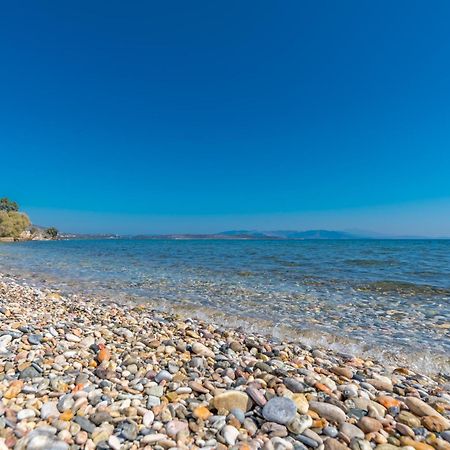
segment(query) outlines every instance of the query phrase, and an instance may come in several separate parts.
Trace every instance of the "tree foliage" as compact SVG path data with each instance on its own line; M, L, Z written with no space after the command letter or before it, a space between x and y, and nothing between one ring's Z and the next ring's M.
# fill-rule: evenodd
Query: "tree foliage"
M10 201L8 198L4 197L0 199L0 211L9 212L16 212L20 209L17 203L13 201Z
M21 233L25 231L30 224L30 221L27 215L20 213L16 211L10 211L0 210L0 237L11 237L16 239L20 237Z
M58 231L55 227L51 227L46 229L46 233L50 238L55 239L58 235Z

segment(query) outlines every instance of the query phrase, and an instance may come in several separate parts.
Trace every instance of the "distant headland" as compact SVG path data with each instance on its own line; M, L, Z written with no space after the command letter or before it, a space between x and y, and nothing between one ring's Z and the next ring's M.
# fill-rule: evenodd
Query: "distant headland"
M53 227L46 228L35 225L32 224L27 214L19 211L19 206L16 202L4 197L0 199L0 242L8 242L34 240L52 240L58 238L58 230Z

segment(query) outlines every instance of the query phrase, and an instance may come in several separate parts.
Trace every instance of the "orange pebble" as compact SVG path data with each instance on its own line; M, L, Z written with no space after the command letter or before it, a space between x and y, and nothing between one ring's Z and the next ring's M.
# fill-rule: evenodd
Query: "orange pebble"
M376 401L386 408L395 407L399 407L400 405L400 401L392 397L388 396L379 396Z
M212 414L205 406L199 406L195 408L193 412L194 417L199 418L203 420L207 420Z
M100 349L100 350L97 355L97 359L100 363L104 361L109 361L111 357L111 354L109 350L104 346L103 345Z
M332 391L329 387L324 384L320 383L315 383L315 388L329 395L332 395Z
M72 391L72 393L75 393L83 389L84 385L80 383L76 384Z
M67 410L61 414L59 418L64 421L70 421L73 417L73 412L71 410Z
M9 399L15 398L21 391L24 384L25 383L21 380L15 380L10 383L10 386L4 395L4 398Z

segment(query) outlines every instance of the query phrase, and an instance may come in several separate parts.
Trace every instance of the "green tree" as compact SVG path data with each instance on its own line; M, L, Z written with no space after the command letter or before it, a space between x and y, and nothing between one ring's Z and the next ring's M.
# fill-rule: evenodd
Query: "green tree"
M19 207L17 203L13 201L10 201L8 198L4 197L0 199L0 211L9 212L17 212L19 209Z
M15 239L19 238L22 232L24 232L30 224L30 221L27 215L20 213L16 211L11 211L7 212L0 209L0 237L11 237Z
M58 235L58 230L54 227L49 227L51 228L47 228L46 231L47 236L48 236L53 239L55 239Z

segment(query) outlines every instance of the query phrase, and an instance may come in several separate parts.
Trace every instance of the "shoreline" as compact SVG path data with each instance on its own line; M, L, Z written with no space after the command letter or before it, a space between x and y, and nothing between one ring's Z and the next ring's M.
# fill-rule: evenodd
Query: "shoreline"
M70 280L64 281L43 275L45 279L41 280L35 279L31 274L15 273L7 275L0 273L0 280L21 284L40 290L50 290L58 292L68 297L87 298L92 302L116 303L120 307L124 305L132 306L145 305L150 310L161 313L181 315L205 322L210 325L217 326L231 330L246 330L259 335L265 339L277 341L282 340L295 344L328 350L337 354L352 355L366 359L370 359L391 371L396 367L407 367L412 370L431 377L442 376L447 377L450 381L450 354L438 353L424 349L415 349L403 347L396 343L389 347L385 347L328 331L312 323L307 324L301 328L268 318L253 317L239 311L230 312L224 311L219 308L199 304L186 299L174 301L164 298L149 297L137 294L128 294L124 291L116 292L106 291L102 293L93 291L85 286L76 285Z
M0 279L0 449L61 450L74 449L176 449L203 448L207 449L322 450L393 450L399 446L407 450L450 450L450 381L444 376L428 377L404 368L391 369L375 361L266 337L258 333L214 325L205 321L154 310L151 305L121 304L76 296L63 297L58 293Z

